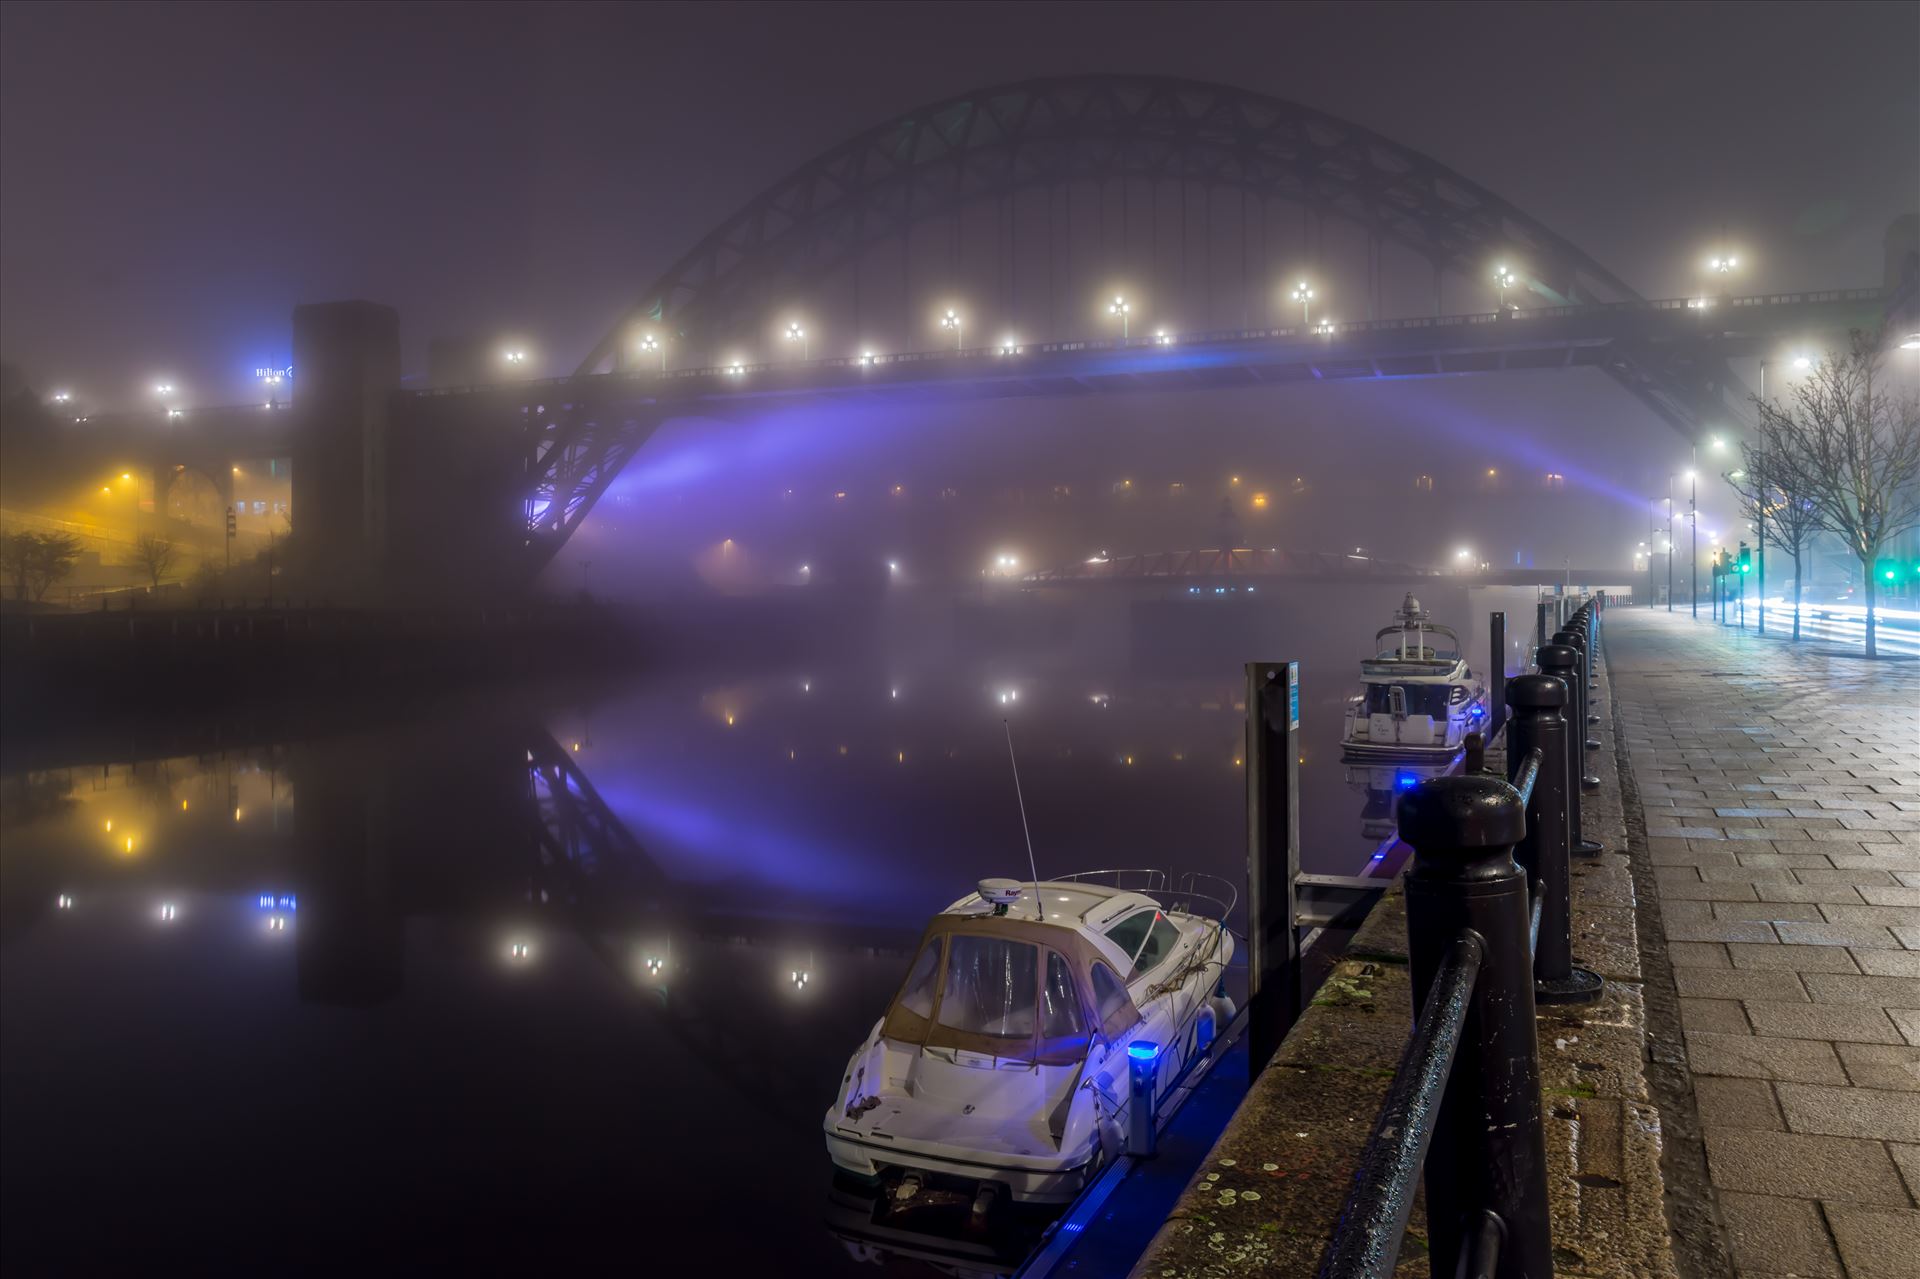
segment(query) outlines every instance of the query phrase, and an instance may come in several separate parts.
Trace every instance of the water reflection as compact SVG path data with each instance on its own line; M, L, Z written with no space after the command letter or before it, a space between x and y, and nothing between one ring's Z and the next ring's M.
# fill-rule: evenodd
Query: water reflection
M847 1055L888 1000L924 920L984 877L1026 870L1002 721L1013 731L1042 875L1113 863L1243 875L1243 691L1237 682L970 668L877 671L816 662L809 669L620 684L554 709L500 701L413 722L241 752L23 773L0 779L0 945L5 945L4 1164L9 1218L41 1224L5 1232L8 1269L123 1264L148 1247L204 1248L205 1204L218 1200L240 1246L268 1246L341 1217L361 1239L450 1240L448 1256L491 1266L503 1258L469 1237L474 1219L532 1220L540 1265L584 1264L628 1243L634 1201L678 1227L657 1242L657 1260L736 1273L842 1271L881 1248L990 1272L1025 1238L926 1243L832 1180L817 1128ZM1342 686L1329 679L1320 705L1306 704L1304 868L1339 874L1388 871L1393 770L1343 769L1336 750ZM263 1115L295 1159L267 1186L245 1176ZM89 1231L86 1204L127 1203L125 1231ZM144 1044L149 1068L129 1068L127 1044Z

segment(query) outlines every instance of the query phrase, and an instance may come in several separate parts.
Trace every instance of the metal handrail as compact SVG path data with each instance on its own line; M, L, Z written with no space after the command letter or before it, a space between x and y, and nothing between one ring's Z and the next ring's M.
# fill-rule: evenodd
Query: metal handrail
M1097 877L1113 876L1110 886L1122 891L1131 891L1146 894L1167 893L1169 877L1167 870L1156 868L1128 867L1124 868L1104 868L1051 876L1045 882L1097 882ZM1145 883L1142 887L1130 886L1123 877L1135 875L1144 877Z
M1319 1269L1319 1279L1391 1279L1414 1201L1414 1186L1424 1163L1459 1046L1471 998L1485 954L1485 942L1469 930L1454 940L1443 958L1393 1078L1341 1214L1341 1225Z
M1510 782L1519 793L1523 805L1531 805L1535 785L1539 777L1544 757L1540 748L1534 747L1523 761L1519 774Z

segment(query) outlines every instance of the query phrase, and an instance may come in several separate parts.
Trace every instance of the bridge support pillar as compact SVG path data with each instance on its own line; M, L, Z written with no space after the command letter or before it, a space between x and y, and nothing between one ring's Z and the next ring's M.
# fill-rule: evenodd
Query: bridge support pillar
M298 557L293 567L307 593L338 600L364 597L377 591L387 540L387 448L390 402L399 385L400 365L398 315L392 308L363 300L297 306L293 316L293 360L298 373L294 398L293 503L299 528Z

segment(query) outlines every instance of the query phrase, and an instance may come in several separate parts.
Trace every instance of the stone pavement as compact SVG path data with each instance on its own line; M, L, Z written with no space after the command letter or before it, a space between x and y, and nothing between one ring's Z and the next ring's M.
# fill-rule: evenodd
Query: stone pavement
M1679 1025L1669 1030L1690 1115L1666 1115L1667 1133L1697 1131L1711 1193L1701 1195L1721 1237L1695 1248L1693 1270L1731 1268L1743 1279L1779 1276L1920 1277L1920 828L1920 664L1846 656L1830 644L1729 631L1678 611L1614 608L1605 617L1603 647L1613 700L1599 708L1619 735L1636 878L1654 889L1640 916L1654 927L1648 967L1648 1039L1657 1063L1662 1030L1654 983L1670 972ZM1669 1202L1687 1190L1669 1150ZM1676 1238L1688 1236L1687 1215L1675 1209Z

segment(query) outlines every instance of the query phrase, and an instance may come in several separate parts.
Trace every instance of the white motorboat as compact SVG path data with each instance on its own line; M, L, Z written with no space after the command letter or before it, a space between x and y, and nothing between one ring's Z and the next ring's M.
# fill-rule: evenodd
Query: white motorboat
M849 1061L838 1097L823 1118L826 1145L837 1167L876 1186L892 1207L906 1207L922 1196L970 1196L974 1218L983 1219L997 1200L1064 1205L1125 1147L1129 1122L1130 1058L1153 1059L1156 1105L1232 1020L1233 1006L1220 987L1233 951L1233 937L1222 921L1233 903L1195 890L1191 875L1172 893L1163 872L1105 871L1034 882L990 879L934 917L890 1006Z
M1375 633L1376 656L1362 661L1363 689L1348 701L1343 746L1346 755L1353 759L1445 760L1461 751L1469 734L1484 729L1488 697L1482 680L1468 668L1458 637L1450 628L1434 624L1417 599L1409 592L1391 625Z

